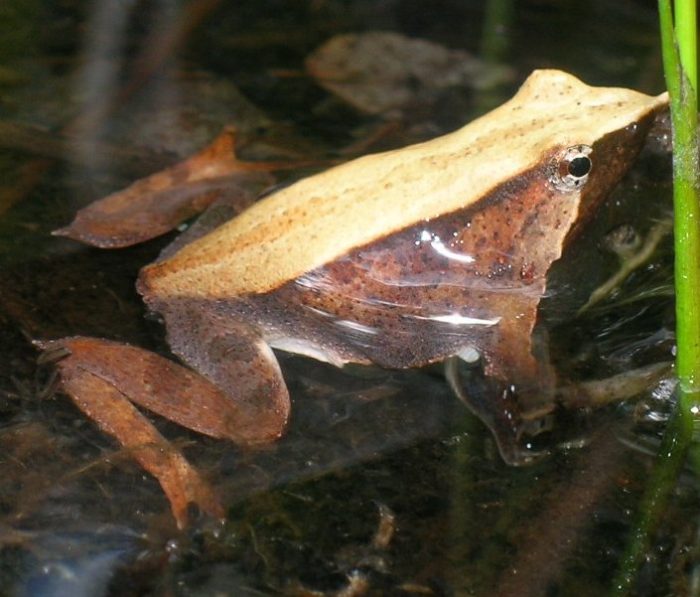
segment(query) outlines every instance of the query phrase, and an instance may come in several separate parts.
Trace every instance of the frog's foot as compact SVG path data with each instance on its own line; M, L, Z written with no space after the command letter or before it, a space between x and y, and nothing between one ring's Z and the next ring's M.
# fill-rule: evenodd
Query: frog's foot
M487 381L482 384L470 384L470 392L466 391L459 372L460 359L455 356L445 361L445 374L449 384L460 400L491 430L502 458L507 464L517 466L528 465L547 455L547 451L539 451L530 447L526 439L547 430L551 424L549 410L528 414L527 420L523 418L514 393L508 387L499 392Z
M663 380L672 378L673 372L673 362L659 362L621 373L608 378L591 380L574 384L563 386L557 389L557 401L566 408L598 408L612 403L625 401L640 395Z
M236 418L236 408L232 410L230 398L210 382L194 372L157 355L139 348L95 338L75 337L39 344L48 351L59 351L64 358L57 362L63 388L79 408L95 421L102 430L116 438L119 443L132 452L137 461L159 481L169 501L178 526L187 525L189 505L195 504L200 510L218 518L223 517L224 511L214 490L185 459L131 403L138 404L184 426L217 438L227 438L239 443L249 444L252 436L259 441L261 436L242 429ZM282 425L278 421L273 432L268 428L263 430L262 437L278 436Z

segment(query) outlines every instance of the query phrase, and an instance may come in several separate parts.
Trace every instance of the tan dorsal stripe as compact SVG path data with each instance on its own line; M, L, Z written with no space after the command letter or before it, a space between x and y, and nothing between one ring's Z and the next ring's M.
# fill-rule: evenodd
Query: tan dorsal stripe
M398 150L362 157L295 183L261 201L230 222L183 249L169 260L149 267L144 273L148 286L159 296L191 296L227 298L242 294L264 292L343 255L349 251L411 225L471 205L499 185L536 166L553 147L581 144L593 145L595 141L638 120L667 103L666 94L654 97L628 89L592 87L561 71L541 70L534 72L510 101L451 134Z

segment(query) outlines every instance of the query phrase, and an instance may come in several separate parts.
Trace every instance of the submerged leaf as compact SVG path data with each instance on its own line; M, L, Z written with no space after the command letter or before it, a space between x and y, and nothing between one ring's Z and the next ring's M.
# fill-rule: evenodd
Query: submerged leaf
M112 248L131 246L166 233L185 220L204 210L215 201L222 200L234 205L240 211L252 203L260 190L274 181L269 171L290 166L286 163L266 162L243 162L235 156L235 137L233 129L225 129L208 147L184 161L137 181L128 187L93 203L78 212L70 226L55 231L54 235L65 236L97 247Z
M320 85L357 109L372 114L386 113L391 110L402 110L415 103L432 103L440 92L451 87L485 87L507 74L492 67L486 68L480 61L462 50L453 50L427 40L406 37L397 33L376 31L362 34L349 34L335 36L311 54L306 61L307 69Z

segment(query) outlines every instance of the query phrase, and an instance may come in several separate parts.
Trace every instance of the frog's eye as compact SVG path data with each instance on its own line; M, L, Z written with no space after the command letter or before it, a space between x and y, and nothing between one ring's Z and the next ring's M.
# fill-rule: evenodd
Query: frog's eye
M564 192L576 190L582 186L587 180L588 176L592 169L593 165L590 155L592 148L587 145L575 145L560 152L554 157L548 168L548 174L549 182L558 190Z

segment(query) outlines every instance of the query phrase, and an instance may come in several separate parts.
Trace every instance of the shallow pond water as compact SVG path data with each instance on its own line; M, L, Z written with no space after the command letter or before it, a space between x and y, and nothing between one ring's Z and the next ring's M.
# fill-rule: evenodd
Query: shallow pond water
M286 437L265 451L247 452L154 418L158 427L202 470L225 498L225 524L194 514L192 527L178 532L159 486L59 393L50 365L38 364L33 340L80 334L116 339L168 354L159 322L148 316L133 287L139 267L153 260L174 235L128 249L101 251L49 235L84 205L176 161L205 145L224 125L236 124L241 152L250 159L304 160L318 163L422 140L453 129L507 99L533 68L552 67L569 71L591 84L625 86L656 94L662 89L655 3L642 1L528 2L276 0L224 2L193 0L188 3L52 2L7 0L0 46L0 169L0 463L0 594L18 595L600 595L610 589L671 404L668 380L648 384L631 403L563 414L541 445L552 453L531 466L514 468L502 463L488 430L453 396L439 369L395 373L369 368L340 370L299 357L280 355L293 400L293 418ZM616 267L615 257L601 249L606 232L629 223L643 235L669 211L668 155L650 149L610 198L607 210L558 272L550 308L552 353L565 376L575 379L599 378L672 357L671 251L668 241L607 300L573 320L569 316L577 285L568 273L604 280ZM351 104L304 68L306 58L335 34L391 31L473 56L475 69L447 87L413 76L407 97L386 107L387 84L375 109ZM636 595L694 594L697 584L697 482L690 472L682 476L638 579Z

